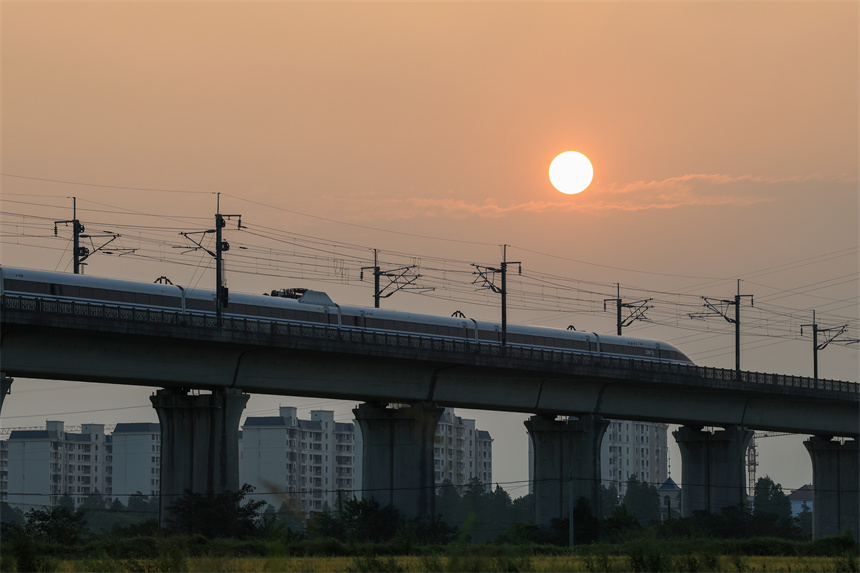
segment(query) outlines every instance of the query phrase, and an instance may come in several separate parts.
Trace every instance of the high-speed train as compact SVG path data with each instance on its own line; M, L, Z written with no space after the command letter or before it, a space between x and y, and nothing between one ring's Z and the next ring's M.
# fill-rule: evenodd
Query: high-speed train
M224 316L286 322L323 324L346 330L356 329L383 332L405 333L494 344L501 344L501 324L465 318L446 317L335 304L325 293L306 289L287 289L262 295L230 293L228 305L223 312ZM215 292L206 290L185 288L169 284L143 283L71 274L5 267L0 267L0 294L26 297L81 301L170 310L182 313L215 314ZM693 364L689 358L676 348L663 342L544 327L509 325L507 326L506 341L508 345L547 348L605 356L617 356L674 363Z

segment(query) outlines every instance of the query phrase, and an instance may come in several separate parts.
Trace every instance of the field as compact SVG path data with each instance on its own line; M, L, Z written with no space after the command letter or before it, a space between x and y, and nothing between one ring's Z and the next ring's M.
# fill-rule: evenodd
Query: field
M841 572L858 570L857 558L843 557L730 556L694 554L658 556L585 555L579 554L526 556L452 555L361 557L202 557L171 559L105 559L57 560L54 571L66 573L111 571L122 572L177 571L202 572L321 572L344 571L402 571L407 572L440 571L509 571L568 572L681 571Z

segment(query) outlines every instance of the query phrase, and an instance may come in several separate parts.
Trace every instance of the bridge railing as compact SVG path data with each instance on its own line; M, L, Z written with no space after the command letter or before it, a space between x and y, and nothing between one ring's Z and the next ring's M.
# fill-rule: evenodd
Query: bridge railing
M860 384L846 381L826 380L787 375L742 371L739 380L735 370L674 363L669 363L614 356L603 356L579 353L563 349L511 345L503 348L498 344L407 333L383 332L309 323L238 317L223 316L221 330L239 333L255 333L338 342L349 342L399 348L509 358L527 361L549 362L571 367L588 367L667 374L709 380L709 385L721 387L737 386L739 382L743 384L826 390L841 393L860 394ZM2 309L32 312L44 315L83 317L141 323L184 326L205 329L214 329L218 327L216 316L204 313L91 302L36 298L7 294L2 297Z

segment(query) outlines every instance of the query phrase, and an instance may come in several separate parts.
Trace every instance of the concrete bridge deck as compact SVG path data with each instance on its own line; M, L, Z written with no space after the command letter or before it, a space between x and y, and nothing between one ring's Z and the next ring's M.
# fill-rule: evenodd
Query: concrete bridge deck
M742 371L740 379L730 370L581 354L560 350L498 345L399 333L386 333L324 325L226 317L219 329L214 316L83 302L67 302L6 295L2 299L0 348L3 372L12 377L58 379L153 386L161 388L238 388L245 392L403 403L431 402L454 407L566 415L598 414L607 418L656 421L695 426L742 426L752 429L836 436L856 436L860 430L860 387L857 383Z

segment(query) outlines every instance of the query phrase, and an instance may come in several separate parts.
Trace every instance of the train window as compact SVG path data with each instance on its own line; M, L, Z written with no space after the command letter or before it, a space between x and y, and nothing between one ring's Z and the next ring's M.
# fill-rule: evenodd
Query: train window
M189 310L213 310L214 305L214 301L204 301L197 299L188 299L186 305Z
M122 302L122 291L106 290L105 293L105 300L116 302Z
M46 283L42 283L26 281L14 279L7 279L5 282L5 289L9 291L24 292L38 294L51 294L49 290L49 285Z
M82 298L92 299L93 297L93 289L90 287L79 287L79 297Z
M148 294L142 293L135 293L135 302L138 304L150 304L150 297Z

